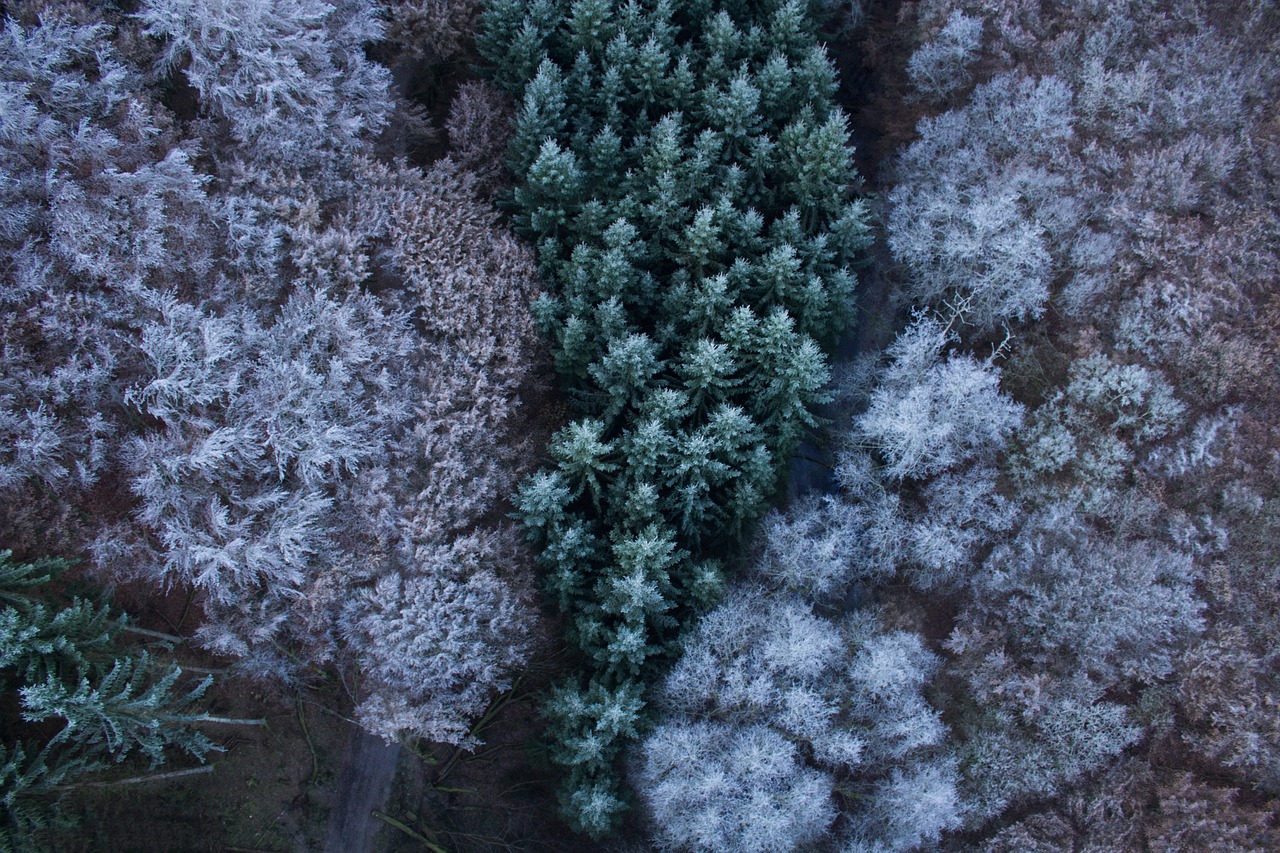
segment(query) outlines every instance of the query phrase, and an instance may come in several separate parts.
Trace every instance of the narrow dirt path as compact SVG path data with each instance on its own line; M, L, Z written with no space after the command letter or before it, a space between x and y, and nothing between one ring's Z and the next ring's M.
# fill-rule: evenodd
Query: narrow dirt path
M323 853L371 853L377 832L383 824L372 813L386 808L400 753L399 744L389 744L358 727L353 727L346 745Z

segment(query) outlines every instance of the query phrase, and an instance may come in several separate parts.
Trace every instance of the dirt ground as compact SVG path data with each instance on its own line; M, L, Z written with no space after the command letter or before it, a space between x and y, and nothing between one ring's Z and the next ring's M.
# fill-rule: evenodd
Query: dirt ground
M78 828L60 838L54 849L70 853L172 851L290 851L319 849L326 829L347 734L351 726L327 707L335 698L313 690L290 697L269 694L254 684L228 679L216 692L211 713L230 717L266 719L263 725L206 724L205 729L227 751L207 757L209 771L189 776L134 783L111 784L112 777L135 778L148 775L145 768L121 768L95 785L70 790L63 803L66 813L76 819ZM153 772L159 774L200 767L194 760L179 758Z
M63 853L286 853L324 850L338 802L353 782L342 776L344 753L357 726L344 716L351 705L339 683L289 693L242 678L222 677L210 694L210 714L266 722L252 725L206 724L203 729L226 750L209 756L205 765L180 755L154 771L132 761L66 792L61 805L76 827L52 836L49 849ZM483 744L471 753L445 745L409 744L400 750L391 796L371 817L376 830L372 850L378 853L513 851L592 851L597 848L567 831L556 815L555 788L559 773L539 750L537 697L564 668L555 653L545 653L530 666L512 690L498 697L473 730Z
M205 763L172 749L165 764L151 771L143 758L134 755L117 768L91 776L68 789L61 799L62 812L74 821L74 827L49 838L49 849L71 853L132 853L204 851L306 851L319 849L325 833L347 736L354 724L345 719L351 704L344 687L333 677L296 690L226 673L227 663L186 643L153 645L152 636L133 636L156 655L174 658L194 680L211 671L215 680L202 702L202 710L218 717L260 722L248 724L204 723L199 728L224 751L207 754ZM190 635L199 618L198 607L182 592L158 593L140 584L117 586L112 600L143 630L179 637Z
M496 853L500 851L568 851L587 853L605 849L616 850L617 837L608 849L591 844L586 838L572 834L558 818L555 791L561 772L549 762L542 747L537 705L549 682L565 672L560 656L552 651L534 659L511 690L496 699L472 731L483 743L471 752L447 746L422 744L405 750L384 819L387 825L374 848L381 853L407 853L424 850L433 853Z

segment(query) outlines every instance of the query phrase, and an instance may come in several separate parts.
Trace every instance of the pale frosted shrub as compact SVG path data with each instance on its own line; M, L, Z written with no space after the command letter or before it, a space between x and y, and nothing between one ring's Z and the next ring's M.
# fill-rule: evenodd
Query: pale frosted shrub
M643 791L654 819L658 840L663 847L697 851L791 851L820 837L836 816L830 795L834 781L828 774L800 765L795 745L773 729L760 725L736 726L715 722L661 724L644 742L636 782Z
M895 340L888 352L891 362L884 371L867 410L855 420L857 436L877 449L886 460L885 475L894 480L926 477L986 455L1002 447L1008 435L1022 422L1022 407L999 391L999 374L991 364L978 362L970 356L953 354L941 359L946 340L943 328L933 320L919 320Z
M347 608L344 631L354 647L361 649L364 698L355 711L363 727L391 741L413 737L474 747L469 723L485 709L494 692L509 688L513 671L525 660L528 651L527 600L491 568L514 542L511 537L471 535L446 544L425 543L415 548L410 567L384 574L372 587L364 588Z
M983 20L968 15L958 9L953 11L945 26L934 38L919 47L912 55L907 66L907 74L917 91L933 100L940 100L970 82L969 66L976 60L983 29Z

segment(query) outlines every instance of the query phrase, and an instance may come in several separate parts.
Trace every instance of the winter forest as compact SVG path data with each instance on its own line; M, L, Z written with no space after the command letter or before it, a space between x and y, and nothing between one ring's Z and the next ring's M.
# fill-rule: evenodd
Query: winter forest
M4 0L0 17L0 851L689 851L1223 853L1280 850L1280 4L1261 0ZM381 756L382 792L366 807L352 799L369 749Z

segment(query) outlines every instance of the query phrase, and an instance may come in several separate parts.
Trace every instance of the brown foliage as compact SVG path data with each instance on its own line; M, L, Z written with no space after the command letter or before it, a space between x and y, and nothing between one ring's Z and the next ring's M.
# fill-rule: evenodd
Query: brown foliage
M446 125L450 146L450 156L459 166L475 175L478 190L490 193L506 184L506 174L503 157L510 137L514 108L507 97L493 86L483 81L470 81L462 84L451 103Z
M1085 853L1258 853L1272 849L1279 839L1273 826L1274 811L1251 804L1239 789L1209 785L1189 773L1156 770L1139 760L1130 760L1060 799L1044 810L1026 817L1005 828L984 844L984 853L1047 853L1068 850Z
M432 63L448 62L463 51L472 34L480 5L476 0L389 0L384 3L387 19L385 38L417 59Z

